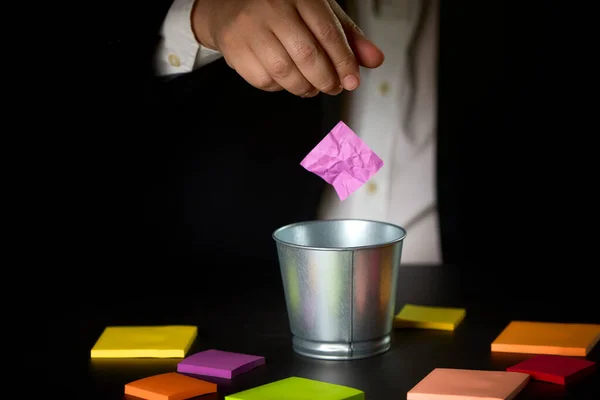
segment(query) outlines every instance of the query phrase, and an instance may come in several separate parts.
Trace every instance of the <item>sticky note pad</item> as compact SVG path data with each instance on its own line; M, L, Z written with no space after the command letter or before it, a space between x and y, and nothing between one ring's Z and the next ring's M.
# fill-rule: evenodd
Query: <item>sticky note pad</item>
M588 360L554 355L538 355L533 357L508 368L507 371L528 373L533 379L563 385L571 384L593 373L596 368L596 363Z
M145 378L129 383L125 385L125 394L148 400L183 400L217 392L217 385L213 383L200 380L173 372L153 376Z
M600 324L583 324L512 321L491 344L491 351L498 352L576 356L586 356L600 339Z
M197 335L197 327L193 326L147 326L145 327L107 327L92 348L91 353L91 358L184 358Z
M473 399L483 400L509 400L515 397L526 385L530 378L527 374L515 372L471 370L436 368L407 393L407 400L454 400L458 399L465 400Z
M452 331L460 324L466 315L466 310L458 308L421 306L417 305L406 304L400 312L394 317L394 327L399 328L411 328L430 329Z
M357 389L339 385L297 377L291 377L224 397L226 400L330 400L364 400L364 392Z
M265 364L265 358L263 357L222 351L213 349L200 352L187 357L178 363L177 368L178 372L218 377L230 379L257 367Z
M341 120L302 161L301 166L320 177L334 188L339 198L343 201L351 194L362 186L383 167L383 161Z

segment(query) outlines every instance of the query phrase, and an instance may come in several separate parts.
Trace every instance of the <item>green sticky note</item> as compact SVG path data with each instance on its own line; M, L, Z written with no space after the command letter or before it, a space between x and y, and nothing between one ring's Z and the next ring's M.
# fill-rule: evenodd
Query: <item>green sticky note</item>
M224 397L226 400L328 400L364 400L364 392L357 389L344 386L297 377L291 377Z
M406 304L400 312L394 317L394 327L399 328L412 328L429 329L453 331L462 321L466 314L466 310L457 308L420 306L416 305Z

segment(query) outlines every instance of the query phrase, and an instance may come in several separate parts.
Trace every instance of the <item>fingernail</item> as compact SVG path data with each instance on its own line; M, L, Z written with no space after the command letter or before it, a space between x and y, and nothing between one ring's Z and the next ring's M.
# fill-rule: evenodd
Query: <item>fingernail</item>
M353 75L347 75L343 80L343 85L346 90L351 91L355 89L359 86L359 80L357 76Z
M317 91L316 89L312 91L305 94L299 97L304 98L311 98L316 96L320 93L318 89Z

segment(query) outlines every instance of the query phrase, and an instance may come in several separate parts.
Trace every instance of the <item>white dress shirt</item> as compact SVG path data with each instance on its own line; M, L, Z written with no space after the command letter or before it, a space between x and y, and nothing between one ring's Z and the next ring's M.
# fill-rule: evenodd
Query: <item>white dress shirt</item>
M357 90L343 94L343 119L384 162L383 168L365 185L341 203L332 188L327 191L318 216L323 219L342 218L358 218L385 221L403 226L408 232L403 249L402 264L440 264L441 258L435 183L437 75L437 22L438 0L356 0L350 2L350 14L367 36L381 48L386 56L385 64L375 70L361 69L361 85ZM194 0L175 0L162 26L162 39L156 54L156 69L161 76L189 72L221 57L220 53L199 45L192 32L190 18Z
M161 39L155 57L155 67L158 74L164 76L190 72L220 58L221 54L217 51L201 46L197 41L192 30L191 21L191 13L195 0L174 0L162 26L161 31Z

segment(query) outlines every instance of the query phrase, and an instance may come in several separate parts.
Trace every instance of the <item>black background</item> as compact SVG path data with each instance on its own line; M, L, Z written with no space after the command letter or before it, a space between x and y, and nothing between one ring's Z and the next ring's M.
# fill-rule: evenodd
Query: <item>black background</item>
M70 349L48 376L62 375L52 383L65 387L68 373L87 378L80 381L83 389L112 392L123 377L117 377L104 387L81 360L102 325L148 321L172 323L198 311L172 311L183 294L200 292L242 307L247 299L231 294L235 286L254 288L258 280L268 294L281 290L271 231L282 224L311 218L324 186L320 179L297 167L301 159L336 121L337 99L325 97L303 101L285 93L267 94L249 87L220 61L150 92L137 68L148 60L141 56L144 37L132 37L117 54L85 39L108 37L111 25L105 20L102 25L88 27L91 36L72 35L61 37L72 51L82 49L82 57L70 69L56 62L48 62L47 70L35 72L53 90L37 88L23 103L38 134L18 133L25 140L27 153L11 171L20 184L18 203L7 211L20 222L10 236L24 245L6 277L7 292L17 286L26 293L7 315L38 328L18 330L20 337L37 337L33 351L41 347L56 355L57 341L67 342ZM594 278L597 267L597 196L596 192L597 76L594 59L597 24L588 22L592 5L546 2L454 1L441 4L440 31L438 192L445 268L460 269L457 298L471 306L493 301L495 323L517 317L520 308L535 310L537 317L558 320L583 319L595 316ZM250 349L254 346L268 346L255 337L237 336L211 343ZM221 315L221 302L207 303L205 312ZM480 361L487 356L483 343L469 354ZM413 285L427 295L434 293L420 280ZM270 324L271 309L261 304L265 324ZM448 345L448 358L457 362L456 346ZM117 6L102 16L121 15ZM277 323L284 324L285 318L274 312ZM73 355L80 363L63 364ZM288 348L282 339L274 349ZM214 338L224 334L214 327Z

